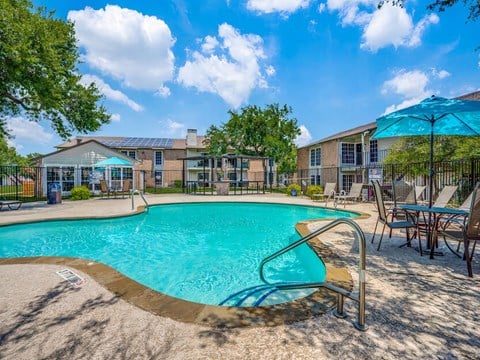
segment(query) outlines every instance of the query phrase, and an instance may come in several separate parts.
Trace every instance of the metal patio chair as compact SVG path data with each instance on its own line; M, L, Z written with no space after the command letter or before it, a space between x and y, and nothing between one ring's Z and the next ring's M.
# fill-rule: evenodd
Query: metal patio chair
M405 211L405 216L406 220L398 221L394 217L390 220L386 209L380 184L377 180L372 181L374 191L375 199L378 211L378 216L373 235L372 236L371 243L373 243L375 238L376 231L379 223L382 223L383 225L380 238L377 249L379 251L385 230L385 226L392 230L395 229L405 229L406 233L407 246L410 246L412 237L410 237L409 230L411 228L416 228L417 226L413 218ZM420 253L421 251L421 247L420 236L419 239Z
M473 277L472 262L476 243L480 241L480 182L478 182L472 194L469 212L463 225L453 227L448 225L439 228L439 233L445 237L443 238L448 238L458 242L464 246L464 253L463 257L467 264L468 277ZM473 245L470 251L471 242Z

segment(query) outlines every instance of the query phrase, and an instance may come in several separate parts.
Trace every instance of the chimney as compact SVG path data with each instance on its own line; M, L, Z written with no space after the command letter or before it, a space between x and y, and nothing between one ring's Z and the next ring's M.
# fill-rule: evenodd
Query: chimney
M190 146L197 146L197 129L187 129L187 133L186 142L187 147Z

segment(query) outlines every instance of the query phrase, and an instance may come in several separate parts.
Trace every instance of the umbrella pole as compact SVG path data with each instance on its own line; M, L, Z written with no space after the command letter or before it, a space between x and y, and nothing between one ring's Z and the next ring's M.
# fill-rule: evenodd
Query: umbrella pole
M433 114L430 120L431 125L430 140L430 155L429 166L430 164L429 173L429 207L432 207L433 201L433 178L434 174L433 163L434 155L433 157L434 145L434 124L435 120Z

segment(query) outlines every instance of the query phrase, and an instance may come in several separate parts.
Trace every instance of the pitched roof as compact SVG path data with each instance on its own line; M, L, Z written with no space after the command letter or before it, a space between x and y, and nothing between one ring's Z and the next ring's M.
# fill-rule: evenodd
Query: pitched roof
M465 100L473 100L480 101L480 91L476 91L474 92L457 97L456 99Z
M370 131L375 130L377 126L375 121L367 124L363 125L347 130L337 133L322 139L316 141L301 147L299 148L306 148L311 146L316 145L329 141L344 138L349 136L361 134L366 131Z
M185 139L157 138L129 137L119 137L97 136L79 136L73 139L70 139L56 147L60 149L67 148L87 142L91 140L94 140L108 147L119 148L161 148L165 149L176 148L185 149Z

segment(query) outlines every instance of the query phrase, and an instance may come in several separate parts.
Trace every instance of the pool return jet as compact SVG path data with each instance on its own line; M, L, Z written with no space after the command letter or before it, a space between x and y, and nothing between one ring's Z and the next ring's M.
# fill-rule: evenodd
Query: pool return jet
M358 303L358 318L354 325L358 330L365 331L369 328L365 323L365 295L366 273L366 243L364 234L358 224L347 218L340 218L329 223L297 241L287 246L262 260L259 267L259 273L261 280L273 290L267 293L263 298L267 296L271 293L277 290L286 290L316 288L326 288L337 293L337 307L333 314L339 318L344 318L347 316L344 310L344 298L346 297ZM271 283L265 278L264 271L265 264L281 255L294 249L304 243L323 233L343 224L350 226L355 234L359 241L359 276L358 283L359 289L358 293L354 293L327 282L299 283Z

